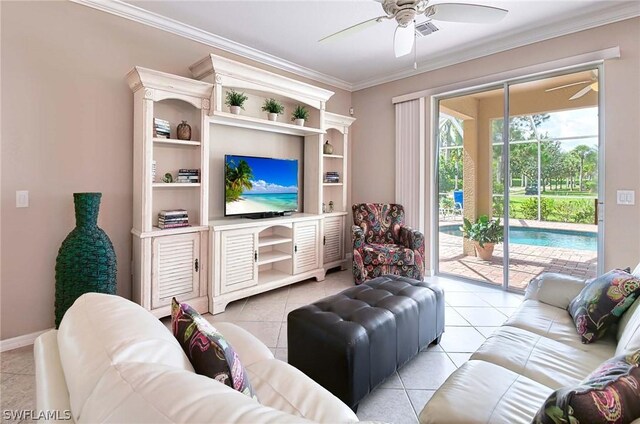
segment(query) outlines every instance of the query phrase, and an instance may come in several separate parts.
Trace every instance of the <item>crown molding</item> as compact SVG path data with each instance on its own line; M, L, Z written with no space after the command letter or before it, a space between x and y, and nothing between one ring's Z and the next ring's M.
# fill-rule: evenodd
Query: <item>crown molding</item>
M479 58L550 39L640 16L640 2L626 2L616 7L601 11L589 12L568 22L552 23L522 32L514 31L478 41L472 44L468 44L463 48L428 58L428 63L418 64L418 70L408 69L378 77L363 80L352 85L352 91L357 91L390 82Z
M146 10L119 0L70 0L70 1L159 29L227 52L232 53L257 62L263 64L341 89L352 91L352 84L340 79L302 66L275 56L236 42L164 16Z
M575 17L570 21L551 23L524 31L513 31L505 33L473 43L469 43L459 50L449 51L426 59L427 63L419 64L417 69L407 69L392 73L370 78L353 83L313 70L275 56L175 20L118 0L70 0L70 1L156 28L273 67L303 77L351 92L364 89L490 55L557 37L640 16L640 2L630 1L608 9L586 13Z

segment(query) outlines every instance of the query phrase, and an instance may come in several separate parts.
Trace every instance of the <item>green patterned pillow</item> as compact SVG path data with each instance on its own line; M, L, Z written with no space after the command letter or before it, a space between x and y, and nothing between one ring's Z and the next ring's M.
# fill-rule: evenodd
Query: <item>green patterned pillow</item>
M615 269L593 280L587 284L577 297L572 300L567 308L575 323L577 331L581 338L583 344L591 343L601 338L611 326L619 320L621 316L634 302L640 293L640 280L624 270Z
M549 397L533 419L534 424L568 424L629 423L640 417L640 350L632 354L614 357L604 362L592 373L576 387L558 389L553 393Z
M188 304L179 302L173 297L171 308L171 324L173 333L193 366L196 373L210 377L257 400L255 392L250 383L245 369L242 365L237 354L231 346L217 330L204 318Z

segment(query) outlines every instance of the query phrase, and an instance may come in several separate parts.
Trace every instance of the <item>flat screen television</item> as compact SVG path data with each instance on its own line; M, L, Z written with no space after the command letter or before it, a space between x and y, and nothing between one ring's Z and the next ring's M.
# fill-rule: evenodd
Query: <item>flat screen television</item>
M294 159L280 159L260 157L225 155L225 216L235 216L239 215L252 216L264 216L280 214L298 210L298 161Z

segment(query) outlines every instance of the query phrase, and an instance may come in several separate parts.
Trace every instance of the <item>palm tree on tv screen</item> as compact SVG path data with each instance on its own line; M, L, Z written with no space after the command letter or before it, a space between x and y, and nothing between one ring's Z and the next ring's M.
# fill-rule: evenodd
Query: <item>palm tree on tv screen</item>
M248 163L244 160L240 160L237 165L232 161L225 163L225 183L226 187L225 194L226 202L238 201L245 188L249 190L253 187L251 181L254 177L252 173L252 170Z

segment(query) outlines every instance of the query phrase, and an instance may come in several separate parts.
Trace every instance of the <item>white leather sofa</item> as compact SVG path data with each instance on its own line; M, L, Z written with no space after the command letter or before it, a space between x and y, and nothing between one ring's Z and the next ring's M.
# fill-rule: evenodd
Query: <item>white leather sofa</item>
M92 293L81 296L66 313L59 329L42 334L35 342L37 405L38 411L58 411L58 417L64 417L64 411L70 411L72 421L91 423L285 423L318 422L340 423L358 421L356 415L337 398L295 368L274 358L270 350L248 332L230 323L214 324L238 353L261 403L210 378L196 374L175 338L163 324L137 304L116 296Z
M469 361L452 374L436 392L420 413L420 423L529 423L549 395L558 388L577 384L605 360L613 356L640 349L640 300L636 301L630 309L623 315L616 331L611 331L606 339L590 344L582 344L566 307L585 285L584 280L559 274L544 274L530 283L524 301L519 308L471 357ZM640 277L640 264L633 273Z

